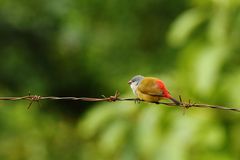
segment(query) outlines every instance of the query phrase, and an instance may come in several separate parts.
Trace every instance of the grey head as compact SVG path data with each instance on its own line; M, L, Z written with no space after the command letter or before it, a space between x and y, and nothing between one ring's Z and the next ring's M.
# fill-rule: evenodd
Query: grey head
M136 90L138 86L144 78L144 76L138 75L135 76L127 83L131 85L130 86L132 89L134 94L137 95Z

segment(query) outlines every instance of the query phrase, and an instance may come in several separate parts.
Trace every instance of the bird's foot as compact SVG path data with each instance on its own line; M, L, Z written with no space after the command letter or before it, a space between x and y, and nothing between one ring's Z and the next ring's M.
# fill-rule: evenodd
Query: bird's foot
M138 103L139 104L141 100L142 99L137 98L133 101L137 104Z

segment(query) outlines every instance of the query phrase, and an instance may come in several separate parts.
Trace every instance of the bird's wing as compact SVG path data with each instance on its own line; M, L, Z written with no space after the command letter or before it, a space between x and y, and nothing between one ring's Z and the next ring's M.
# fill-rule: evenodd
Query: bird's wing
M159 79L154 78L150 78L150 77L148 78L144 78L141 82L138 87L138 90L143 93L146 94L154 96L161 96L163 95L163 91L162 90L157 83L157 80Z

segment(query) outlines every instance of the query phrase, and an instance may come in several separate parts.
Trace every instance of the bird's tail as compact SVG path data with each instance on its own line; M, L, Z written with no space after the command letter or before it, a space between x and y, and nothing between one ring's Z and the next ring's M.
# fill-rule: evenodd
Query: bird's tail
M175 103L176 105L180 105L181 103L181 102L171 97L169 99Z

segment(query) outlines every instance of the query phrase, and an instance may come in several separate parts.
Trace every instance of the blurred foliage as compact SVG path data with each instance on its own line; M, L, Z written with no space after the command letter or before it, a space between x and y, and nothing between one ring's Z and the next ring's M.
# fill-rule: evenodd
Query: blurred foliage
M139 74L158 77L164 80L172 94L176 97L180 94L186 100L228 106L239 106L240 76L240 29L240 2L236 0L191 0L187 1L159 0L120 1L74 0L30 1L0 0L0 42L1 56L0 96L11 96L26 95L30 90L33 94L44 95L97 97L103 95L112 95L118 89L125 98L133 96L127 82L133 75ZM239 135L240 129L238 113L206 109L190 109L184 114L180 109L148 104L136 104L129 102L103 103L95 103L59 102L45 101L35 105L27 112L28 103L22 102L4 102L0 101L0 159L7 160L32 159L30 160L55 159L61 160L76 159L86 160L93 159L121 159L128 160L137 159L144 160L153 159L183 160L187 159L196 160L216 159L221 160L240 159L240 144Z

